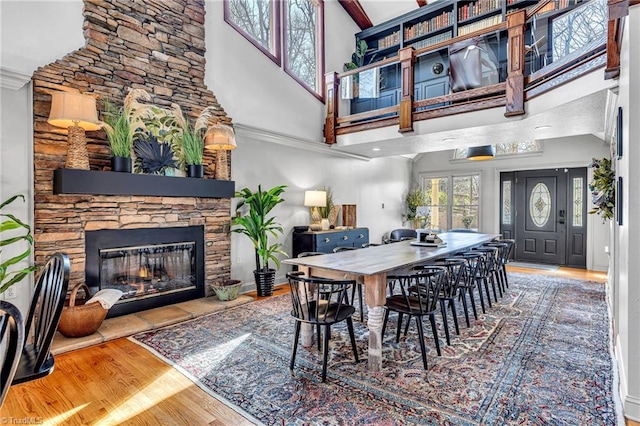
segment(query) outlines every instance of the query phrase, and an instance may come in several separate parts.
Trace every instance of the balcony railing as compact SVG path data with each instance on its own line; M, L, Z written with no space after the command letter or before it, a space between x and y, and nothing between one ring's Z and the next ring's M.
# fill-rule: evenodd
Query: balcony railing
M413 131L413 122L439 117L497 107L504 107L504 116L509 117L525 114L525 101L596 68L607 65L605 78L614 78L619 62L619 53L621 34L620 22L627 13L621 9L618 0L609 0L607 17L607 4L602 0L596 0L569 9L564 13L552 10L559 3L548 0L543 0L532 7L508 14L505 22L420 49L409 47L400 49L398 55L343 73L329 73L325 76L326 102L325 143L334 145L339 135L395 125L400 133ZM587 13L601 13L597 6L599 1L605 12L601 20L602 30L592 27L576 46L559 49L546 39L550 47L541 52L540 46L545 38L560 38L548 28L543 27L547 33L540 35L537 29L537 20L545 14L553 16L553 22L559 28L567 23L561 20L570 14L574 18L588 7L596 8ZM480 71L475 70L476 76L466 79L475 81L471 88L455 87L455 58L455 50L460 50L465 61L470 54L478 57ZM419 78L426 70L432 73L427 81ZM570 23L576 19L565 19Z

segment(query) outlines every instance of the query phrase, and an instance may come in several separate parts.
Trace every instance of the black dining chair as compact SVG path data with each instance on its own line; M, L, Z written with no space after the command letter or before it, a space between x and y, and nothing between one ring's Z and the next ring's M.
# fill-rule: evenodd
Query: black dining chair
M483 313L485 313L484 300L482 292L482 288L477 285L476 278L478 274L478 267L479 265L478 258L483 256L479 253L459 253L454 255L454 258L464 259L465 265L462 279L459 285L459 297L462 301L466 311L468 311L467 302L467 296L469 297L475 320L478 319L477 309L475 299L474 291L477 287Z
M7 394L16 372L22 349L24 344L25 334L24 324L20 310L8 301L0 301L0 358L2 362L0 366L0 406L1 408Z
M465 260L454 258L447 258L434 261L434 265L444 267L446 271L441 291L439 296L443 321L447 342L450 346L450 337L447 310L447 304L451 312L454 322L456 334L460 335L457 313L456 301L459 297L460 286L463 281L463 277L465 270ZM468 308L466 304L466 298L463 306L467 327L471 327L468 313Z
M356 285L352 288L351 299L354 304L355 302L355 294L357 290L358 296L360 315L360 322L364 321L364 310L363 293L362 282L356 281ZM354 250L359 249L358 247L344 246L338 246L333 249L333 252L336 253Z
M354 353L355 363L359 362L352 317L356 309L348 303L347 290L356 283L352 280L336 280L303 276L302 272L287 273L293 308L291 314L295 320L295 330L290 365L290 369L293 373L299 337L302 322L324 327L322 374L322 382L326 381L329 346L329 341L331 333L331 325L342 321L346 321L352 347Z
M408 229L402 228L400 229L395 229L391 231L388 238L383 241L386 243L390 243L403 241L408 240L415 239L417 235L415 229Z
M67 255L62 253L56 253L51 256L42 270L36 284L35 290L26 321L25 328L27 334L26 343L23 347L19 364L12 384L17 384L44 377L51 373L54 368L54 358L50 351L53 340L61 315L67 292L69 279L70 263Z
M424 369L428 369L427 362L422 318L428 316L430 321L438 357L441 353L435 318L443 279L446 269L439 267L426 267L420 270L411 271L407 273L388 275L388 281L394 283L393 289L398 293L389 295L386 299L382 333L384 335L390 311L398 312L398 322L396 336L396 344L400 338L403 317L407 314L409 322L415 316Z
M498 273L499 253L500 249L498 247L494 247L483 245L482 246L473 248L472 251L482 252L485 260L484 265L484 269L481 271L485 280L490 282L491 284L494 296L494 301L497 302L499 293L501 298L503 296L502 289L498 280Z

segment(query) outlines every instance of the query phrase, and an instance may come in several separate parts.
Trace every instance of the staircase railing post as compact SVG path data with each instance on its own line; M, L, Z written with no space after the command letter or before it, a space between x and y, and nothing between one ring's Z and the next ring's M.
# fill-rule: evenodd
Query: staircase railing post
M414 50L412 47L408 47L399 50L399 54L401 69L401 98L399 108L399 132L402 133L413 131L413 118L414 82L414 61L415 63Z
M338 77L338 73L333 72L325 74L325 92L326 112L326 116L324 129L325 143L330 145L336 143L336 128L339 111L338 110L338 97L340 80Z
M510 116L521 115L525 113L524 106L524 80L525 58L525 40L526 10L521 10L507 15L508 41L508 49L506 89L506 110L504 115L508 117Z

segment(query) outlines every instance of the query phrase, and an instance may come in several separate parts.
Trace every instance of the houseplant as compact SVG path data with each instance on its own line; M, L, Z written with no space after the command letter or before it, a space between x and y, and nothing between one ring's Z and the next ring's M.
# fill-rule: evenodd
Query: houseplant
M176 126L180 129L180 134L175 143L174 150L177 154L180 167L185 169L188 177L203 177L203 161L204 137L209 124L209 120L216 110L212 107L205 108L200 114L192 126L188 119L183 113L181 109L178 105L173 105Z
M405 200L406 206L406 213L404 217L404 221L408 222L412 222L417 229L421 227L420 219L416 216L418 206L423 206L427 204L427 201L422 190L417 188L406 194Z
M239 290L243 283L241 280L235 280L232 279L228 280L217 281L211 284L211 287L220 301L228 301L236 299L238 295Z
M14 284L18 283L31 273L38 269L36 266L29 266L20 268L17 264L23 260L28 258L31 252L31 247L33 243L30 226L26 224L12 214L4 213L1 210L19 198L25 201L24 195L16 195L3 202L0 205L0 217L2 217L0 224L0 234L4 234L0 242L3 251L5 247L22 242L26 245L26 249L17 255L10 258L0 263L0 293L3 293ZM14 235L7 237L5 233L11 231L17 231L9 233ZM10 270L10 269L17 268L19 269Z
M588 166L594 168L593 179L589 184L589 188L592 193L592 201L595 206L588 214L597 214L601 216L603 220L609 219L613 219L614 215L615 199L615 173L612 167L611 160L607 158L599 159L593 158L592 163Z
M322 230L329 230L331 225L335 226L336 224L338 213L338 208L335 204L333 198L333 190L329 187L323 187L318 190L326 192L326 205L323 207L319 207L319 212L322 219L321 223L322 225Z
M280 196L285 191L286 185L277 186L264 192L259 184L257 192L253 192L247 187L239 191L234 195L242 199L238 203L236 216L232 220L232 232L246 235L254 245L256 268L254 274L258 296L268 296L272 294L276 270L268 267L271 260L277 268L280 268L280 261L276 255L280 254L286 256L281 243L270 243L269 236L276 237L284 232L282 226L272 217L267 217L271 210L278 204L284 201ZM244 206L249 207L244 214L240 213Z
M131 127L131 116L133 113L128 107L127 103L122 107L118 108L111 102L107 100L104 104L103 120L101 123L102 128L104 129L110 144L111 156L111 171L131 173L131 160L133 145L133 130Z

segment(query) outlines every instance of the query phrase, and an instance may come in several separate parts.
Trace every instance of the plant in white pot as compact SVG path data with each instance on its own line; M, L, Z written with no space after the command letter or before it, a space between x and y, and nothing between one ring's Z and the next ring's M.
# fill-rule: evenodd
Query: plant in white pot
M287 255L282 249L282 243L270 243L269 236L276 237L283 233L283 229L274 217L267 216L275 206L285 200L280 197L286 187L285 185L277 186L264 192L259 184L257 192L253 192L247 187L234 194L241 199L237 207L238 214L233 219L232 223L235 227L230 231L246 235L254 245L256 266L254 274L258 296L270 296L273 292L276 269L269 268L270 260L275 264L276 268L280 268L280 261L277 255ZM244 206L249 207L244 214L239 214Z

